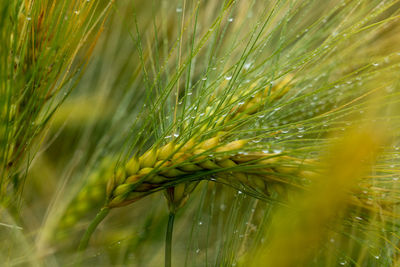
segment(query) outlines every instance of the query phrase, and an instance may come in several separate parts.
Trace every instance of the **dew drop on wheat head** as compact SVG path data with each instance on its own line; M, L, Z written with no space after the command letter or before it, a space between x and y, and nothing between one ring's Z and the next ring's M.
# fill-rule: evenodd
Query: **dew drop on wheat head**
M223 211L227 210L226 209L226 205L225 204L221 204L220 206L220 210Z
M246 71L247 70L251 68L252 64L253 63L245 63L243 67Z

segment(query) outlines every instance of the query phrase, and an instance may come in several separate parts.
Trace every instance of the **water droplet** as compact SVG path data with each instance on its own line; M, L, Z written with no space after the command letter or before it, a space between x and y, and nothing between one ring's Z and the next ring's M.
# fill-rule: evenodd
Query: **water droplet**
M201 226L203 223L202 221L198 221L200 222L197 224Z
M25 18L29 21L31 21L31 17L29 17Z
M229 18L228 21L229 22L233 22L234 19L233 18Z
M225 79L227 80L231 80L232 78L232 76L226 76Z
M200 249L198 249L200 248L196 249L196 253L199 254L200 253Z
M176 8L176 12L179 13L183 12L182 11L182 9L183 8L180 7Z
M75 10L74 13L74 14L79 15L80 11L79 10Z
M379 66L379 63L373 63L372 65L376 67Z

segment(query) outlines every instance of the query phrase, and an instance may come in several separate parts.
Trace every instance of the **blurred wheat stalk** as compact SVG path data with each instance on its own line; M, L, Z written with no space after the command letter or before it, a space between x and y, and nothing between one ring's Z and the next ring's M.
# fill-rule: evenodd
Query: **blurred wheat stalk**
M350 196L348 193L368 171L379 155L379 148L385 143L381 133L371 131L371 127L365 127L346 134L345 139L335 144L325 159L326 171L321 176L317 183L313 184L309 191L303 196L299 196L290 204L290 208L281 208L275 215L269 231L267 245L258 247L256 254L249 257L243 262L243 266L249 265L256 266L292 266L296 265L305 266L309 260L318 248L326 239L328 230L327 225L340 222L341 217L349 210L346 204Z
M23 1L3 1L0 5L2 17L0 24L1 34L1 50L0 109L0 197L2 204L8 205L18 197L22 191L26 175L26 170L38 149L42 135L52 115L70 93L86 65L101 31L101 26L110 7L112 1L41 1L25 0Z

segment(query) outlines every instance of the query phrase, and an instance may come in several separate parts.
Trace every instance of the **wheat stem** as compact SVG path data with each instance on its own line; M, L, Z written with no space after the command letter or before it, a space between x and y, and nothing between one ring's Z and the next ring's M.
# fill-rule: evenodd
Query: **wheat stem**
M108 214L110 210L111 209L107 207L103 207L98 213L95 218L90 224L81 240L81 241L78 248L79 251L83 251L86 249L91 236L97 227L103 220Z
M172 239L175 216L175 213L170 211L168 221L166 234L165 251L165 267L171 267L172 251Z

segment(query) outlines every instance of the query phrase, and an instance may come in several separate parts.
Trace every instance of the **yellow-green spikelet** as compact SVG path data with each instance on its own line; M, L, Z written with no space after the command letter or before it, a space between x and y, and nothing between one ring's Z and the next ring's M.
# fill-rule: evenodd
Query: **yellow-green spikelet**
M244 140L238 140L222 145L220 141L221 137L213 137L191 147L185 147L184 150L182 144L169 143L158 149L153 148L148 151L138 158L133 158L126 164L125 169L114 176L114 178L109 180L107 196L108 196L108 207L124 206L153 192L165 188L165 184L172 183L187 182L184 179L190 176L197 176L197 180L204 179L211 175L216 179L232 184L241 184L265 194L269 194L268 189L268 183L271 181L280 182L273 177L273 173L284 175L292 174L300 171L298 167L288 167L283 170L277 170L273 168L266 167L266 164L274 163L272 159L275 155L263 153L254 153L250 155L242 155L238 153L248 141ZM184 201L187 197L188 191L194 189L187 186L180 186L180 188L175 190L172 196L170 193L170 201L176 202L177 206L183 205ZM238 167L245 164L250 167L252 163L254 168L239 169ZM293 158L292 161L296 161L300 164L302 162ZM256 170L256 166L265 166ZM121 173L125 176L122 178Z
M165 194L167 198L170 211L174 212L184 205L198 181L212 177L215 181L236 187L241 187L261 194L266 197L273 194L285 198L292 197L294 192L298 189L306 189L305 180L312 182L319 176L317 172L319 168L314 160L306 160L275 153L271 154L261 152L245 153L239 153L246 143L246 140L238 140L222 145L218 138L213 137L191 147L180 144L169 143L158 149L153 148L138 158L132 158L119 174L118 178L109 179L107 194L107 207L111 208L124 206L136 201L156 191L167 189ZM382 211L383 203L358 197L355 188L349 202L351 206L374 211L378 210ZM370 186L367 181L363 181L367 184L359 186L366 188ZM298 180L292 180L295 176Z

